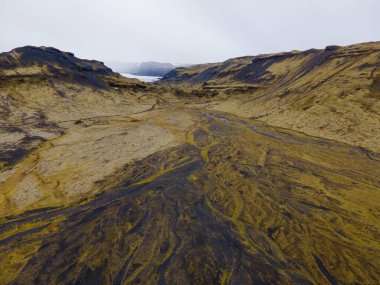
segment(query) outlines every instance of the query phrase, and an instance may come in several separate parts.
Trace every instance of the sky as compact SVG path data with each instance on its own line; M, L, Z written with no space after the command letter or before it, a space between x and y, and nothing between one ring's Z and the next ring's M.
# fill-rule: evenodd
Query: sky
M199 63L223 61L229 58L248 55L315 48L323 48L327 45L344 45L372 41L380 41L380 0L197 0L36 0L0 0L0 52L8 51L14 48L27 45L42 46L52 46L59 49L72 52L80 58L127 62L155 61L177 63Z

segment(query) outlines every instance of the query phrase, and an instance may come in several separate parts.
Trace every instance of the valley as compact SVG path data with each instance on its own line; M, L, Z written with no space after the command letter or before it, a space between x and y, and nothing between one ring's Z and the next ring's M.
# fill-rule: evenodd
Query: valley
M175 69L155 84L125 78L98 62L78 59L72 54L49 48L24 47L0 55L0 284L372 284L379 280L380 257L380 196L379 111L378 88L380 53L379 42L353 46L234 59L221 63Z

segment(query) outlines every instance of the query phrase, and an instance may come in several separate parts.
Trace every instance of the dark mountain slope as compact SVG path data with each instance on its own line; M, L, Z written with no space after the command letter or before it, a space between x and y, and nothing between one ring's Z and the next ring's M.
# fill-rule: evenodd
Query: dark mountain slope
M117 83L123 82L124 78L107 67L100 61L80 59L74 56L74 54L49 47L42 47L24 46L26 47L17 48L11 51L0 54L0 84L4 85L8 81L16 78L19 80L32 80L39 81L49 79L57 80L85 85L96 88L106 88L110 86L117 86Z
M10 69L15 68L36 66L41 67L45 66L48 68L59 68L79 72L92 72L103 75L110 75L114 73L100 61L79 59L75 57L73 53L65 52L59 50L51 47L42 47L26 46L24 47L17 48L9 52L0 54L0 69Z

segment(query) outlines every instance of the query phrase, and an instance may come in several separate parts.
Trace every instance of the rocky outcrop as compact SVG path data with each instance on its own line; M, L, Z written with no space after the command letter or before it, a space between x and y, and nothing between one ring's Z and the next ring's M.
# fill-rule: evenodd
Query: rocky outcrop
M53 78L56 80L75 82L99 88L108 86L106 78L111 76L116 77L120 76L102 63L102 62L91 60L80 59L75 57L73 53L64 52L52 47L43 47L25 46L0 54L0 77L3 83L8 79L12 79L16 77L19 79L44 79Z
M42 47L26 46L24 47L16 48L9 52L1 53L0 56L0 68L3 69L17 68L38 66L39 67L43 67L64 69L79 72L93 72L100 75L110 75L114 74L112 70L106 66L101 62L94 60L90 60L80 59L74 56L74 54L69 52L64 52L52 47Z

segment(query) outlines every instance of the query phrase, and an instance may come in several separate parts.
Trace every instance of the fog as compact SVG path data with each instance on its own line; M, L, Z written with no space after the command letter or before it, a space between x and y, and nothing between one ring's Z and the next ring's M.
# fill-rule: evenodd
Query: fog
M8 51L16 47L27 45L50 46L75 53L77 57L110 61L137 62L150 60L175 63L195 63L220 61L233 57L273 52L319 48L334 44L343 45L362 42L380 40L380 18L377 14L380 10L380 0L268 0L264 1L246 0L137 0L133 1L118 0L0 0L0 52Z

